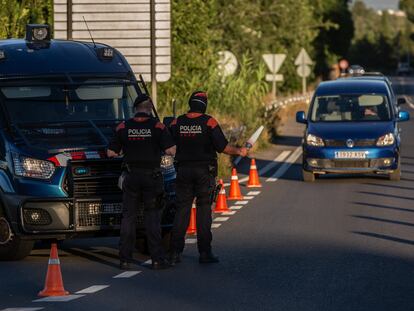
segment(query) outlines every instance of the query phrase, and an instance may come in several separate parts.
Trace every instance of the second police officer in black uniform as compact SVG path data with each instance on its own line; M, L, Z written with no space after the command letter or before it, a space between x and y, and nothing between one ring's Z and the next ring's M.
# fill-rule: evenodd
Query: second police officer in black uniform
M212 263L220 261L213 255L211 247L212 235L211 231L212 217L212 195L216 185L217 167L217 153L246 156L247 148L239 148L229 145L217 121L205 113L207 108L207 95L204 91L193 92L189 100L190 111L186 114L180 116L172 122L171 127L172 134L177 146L176 160L177 164L177 178L176 182L177 202L178 207L174 222L171 243L170 263L174 265L181 261L181 254L184 248L186 231L189 223L193 201L196 197L197 240L200 263Z
M174 156L176 149L175 144L168 130L164 125L150 115L153 107L149 96L141 95L134 103L136 113L135 117L118 125L115 136L109 146L107 152L109 157L117 156L122 152L124 156L124 163L127 173L122 183L123 195L123 211L120 236L120 269L129 269L129 264L132 260L132 256L135 245L136 235L137 211L142 200L144 207L144 221L146 233L153 269L164 269L170 267L165 255L162 245L160 211L157 201L163 194L164 190L163 178L160 170L161 152Z

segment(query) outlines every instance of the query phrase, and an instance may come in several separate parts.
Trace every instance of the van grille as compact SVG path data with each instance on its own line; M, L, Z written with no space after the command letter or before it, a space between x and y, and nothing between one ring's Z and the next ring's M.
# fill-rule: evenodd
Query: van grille
M360 139L358 140L354 140L354 147L369 147L376 146L376 140L374 139ZM346 140L325 140L325 145L328 147L347 147L346 144Z
M75 198L81 198L99 196L118 196L121 200L121 191L118 187L118 179L121 173L122 160L88 160L72 161L68 167L70 176L69 189L70 194Z
M75 205L77 216L77 230L88 230L111 229L119 229L121 224L122 212L122 203L116 202L103 202L95 200L89 200L83 201L77 201ZM137 208L137 223L138 227L143 227L144 221L143 208Z

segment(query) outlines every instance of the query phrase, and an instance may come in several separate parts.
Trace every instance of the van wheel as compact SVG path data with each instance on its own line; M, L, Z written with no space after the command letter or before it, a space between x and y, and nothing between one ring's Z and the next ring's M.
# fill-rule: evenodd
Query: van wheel
M9 224L9 223L5 217L0 216L0 261L14 261L23 259L28 256L33 248L35 241L29 240L24 240L14 235Z
M302 173L303 181L308 182L314 182L315 180L315 174L311 172L305 171L307 170L302 169Z
M391 173L389 175L389 180L394 181L400 181L401 177L401 165L399 164L396 170L395 170Z

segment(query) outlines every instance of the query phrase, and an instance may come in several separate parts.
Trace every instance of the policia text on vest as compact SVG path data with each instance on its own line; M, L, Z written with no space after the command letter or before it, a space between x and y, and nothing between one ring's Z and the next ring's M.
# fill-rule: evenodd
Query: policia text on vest
M123 210L120 237L120 269L129 269L129 265L133 258L136 236L137 211L142 199L144 206L144 223L153 269L164 269L171 266L166 259L166 255L161 242L161 223L159 205L155 203L164 193L163 177L160 169L161 155L163 151L168 155L174 156L176 149L175 144L167 128L151 116L152 104L148 96L142 95L136 99L134 105L136 112L135 117L118 125L115 135L108 148L108 157L118 156L122 151L124 158L124 165L126 169L122 183L123 195Z
M216 185L217 169L217 153L246 156L247 148L239 148L229 145L218 122L212 117L206 114L208 100L205 92L197 91L192 94L189 101L190 111L186 114L180 116L171 123L171 131L177 147L176 159L177 169L176 191L177 195L177 210L172 233L171 250L169 260L173 265L181 261L181 254L184 250L186 229L189 223L192 205L195 199L196 205L197 231L197 241L200 263L211 263L218 262L218 258L213 255L211 245L212 239L211 226L212 222L211 207L211 198Z

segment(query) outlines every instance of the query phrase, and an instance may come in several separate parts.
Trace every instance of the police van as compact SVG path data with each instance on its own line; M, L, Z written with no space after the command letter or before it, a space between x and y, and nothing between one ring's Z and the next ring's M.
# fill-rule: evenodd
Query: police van
M122 159L106 159L105 151L118 123L133 116L133 103L136 97L147 92L143 79L137 80L125 58L115 49L103 44L51 39L49 25L28 25L25 39L0 40L0 260L19 260L30 254L36 240L62 240L80 236L94 236L119 234L122 208L122 196L117 184L121 171ZM164 157L162 161L167 198L162 203L164 208L163 227L167 230L171 227L174 210L174 187L175 173L172 159ZM143 233L143 216L141 210L137 219L139 230Z

